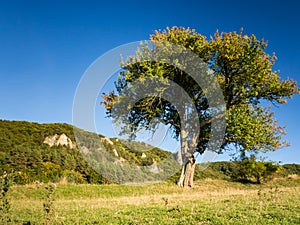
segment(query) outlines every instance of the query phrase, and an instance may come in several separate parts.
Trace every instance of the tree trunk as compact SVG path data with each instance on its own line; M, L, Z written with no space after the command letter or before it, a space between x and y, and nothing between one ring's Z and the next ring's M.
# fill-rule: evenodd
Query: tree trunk
M185 187L192 187L193 184L195 165L194 151L197 145L198 138L199 134L199 125L198 116L194 113L190 111L191 107L184 102L181 104L182 108L179 107L180 113L180 118L181 126L180 135L181 149L182 167L181 174L178 182L178 186Z
M187 130L181 130L181 147L182 167L181 174L178 182L178 186L183 187L192 187L193 185L194 174L195 168L195 164L194 151L190 149L195 149L197 142L197 135L193 135L193 136L189 142L188 138L190 130L186 129Z
M184 165L183 163L181 174L178 182L178 186L185 187L192 187L193 185L194 174L195 168L195 160L193 154L187 161Z

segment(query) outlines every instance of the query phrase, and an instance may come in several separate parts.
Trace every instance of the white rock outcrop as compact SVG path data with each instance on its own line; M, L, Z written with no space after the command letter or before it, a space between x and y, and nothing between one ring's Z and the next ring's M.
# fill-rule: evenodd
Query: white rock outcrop
M63 134L60 135L56 134L55 135L46 137L43 143L48 144L50 147L62 145L60 146L66 146L70 148L71 149L75 148L76 145L75 145L67 135L63 133Z
M117 157L119 157L118 153L116 149L113 149L114 155Z
M156 174L162 172L161 168L160 170L157 163L154 159L154 161L152 165L150 165L149 169L151 172Z
M107 142L111 145L113 145L113 143L108 137L105 137L101 138L101 140Z

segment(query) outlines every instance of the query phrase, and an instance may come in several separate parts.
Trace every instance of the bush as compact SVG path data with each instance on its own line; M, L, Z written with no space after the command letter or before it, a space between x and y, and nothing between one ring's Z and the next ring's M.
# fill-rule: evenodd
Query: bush
M263 182L273 178L275 174L279 172L281 169L281 167L273 162L266 162L262 160L261 161L257 161L255 156L253 155L252 155L248 158L244 159L238 163L235 171L231 174L231 178L235 180L241 181L254 182L259 184Z
M296 175L300 176L300 165L298 164L286 164L282 166L283 168L282 174L285 176L292 175L292 174L296 174Z
M85 182L84 178L82 174L73 170L64 170L63 173L63 177L65 177L68 183L77 183L82 184L80 183L85 183Z

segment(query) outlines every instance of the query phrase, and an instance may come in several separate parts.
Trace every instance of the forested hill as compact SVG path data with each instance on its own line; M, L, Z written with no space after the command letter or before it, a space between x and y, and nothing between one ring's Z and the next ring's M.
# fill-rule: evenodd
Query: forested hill
M14 121L0 120L0 176L5 172L14 173L14 182L21 184L31 183L36 181L43 182L54 182L65 181L79 183L107 183L114 179L106 179L93 170L84 158L83 154L78 149L78 144L75 139L73 131L73 125L57 123L51 124L41 124L23 121ZM124 163L125 167L121 173L130 177L129 170L126 170L126 165L149 166L154 165L166 158L173 157L171 153L142 143L121 141L115 138L110 138L100 135L96 136L115 159L116 163ZM230 179L238 169L237 162L215 162L210 164L209 168L203 171L195 170L195 179L211 178L224 179ZM282 175L286 176L290 174L295 174L300 175L300 165L294 164L289 164L282 167ZM159 169L175 171L171 164ZM175 174L170 180L176 181L179 174ZM86 142L92 145L95 140L91 139ZM123 179L123 174L117 174L118 179ZM132 174L132 180L136 179L135 174ZM116 181L122 183L122 180L118 180ZM116 168L108 168L113 170ZM109 174L106 177L113 175ZM146 178L151 180L151 177ZM85 133L87 131L80 131ZM84 136L89 137L89 135Z
M99 183L108 182L92 169L78 150L73 131L73 125L57 123L51 124L41 124L23 121L14 121L0 120L0 175L5 171L15 173L15 182L23 184L36 181L45 182L52 181L56 182L62 179L66 179L70 182L83 183ZM119 159L128 163L138 165L151 165L154 161L157 162L169 156L171 153L157 148L153 148L145 153L142 148L150 147L139 142L131 143L135 146L134 150L130 149L115 138L110 139L101 135L97 135L104 145L114 147L109 149L114 156Z

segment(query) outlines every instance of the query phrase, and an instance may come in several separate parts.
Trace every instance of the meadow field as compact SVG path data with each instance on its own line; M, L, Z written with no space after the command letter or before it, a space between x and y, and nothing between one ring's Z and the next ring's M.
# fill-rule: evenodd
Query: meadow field
M245 184L222 180L205 179L197 181L193 188L183 189L169 182L144 185L100 185L59 183L54 185L46 184L12 185L8 192L8 198L10 206L9 216L13 224L171 224L272 224L300 224L300 178L297 176L288 178L280 178L261 185L253 184Z

